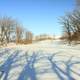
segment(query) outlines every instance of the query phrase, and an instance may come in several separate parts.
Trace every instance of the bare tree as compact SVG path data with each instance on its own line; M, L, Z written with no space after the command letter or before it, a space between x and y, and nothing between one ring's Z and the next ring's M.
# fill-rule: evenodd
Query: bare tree
M61 17L60 22L62 25L63 30L63 34L68 42L69 42L70 45L72 40L71 38L72 28L72 27L70 23L69 19L66 15L65 17Z
M78 9L80 6L80 0L74 0L76 1L76 5Z
M15 25L15 21L10 17L5 16L1 18L0 19L0 41L2 45L6 43L9 43L10 41L10 36L12 32L14 32Z
M18 25L16 28L16 43L20 43L22 39L23 29Z
M32 43L33 35L33 33L29 31L26 31L26 33L25 37L26 35L25 39L25 43Z
M70 13L63 17L62 17L60 21L61 21L61 23L63 27L63 32L65 32L63 33L66 39L69 41L69 44L71 43L71 41L79 41L80 40L80 11L79 10L74 10L72 13ZM64 33L66 33L64 34ZM66 35L65 35L66 34Z
M69 17L72 28L72 32L73 32L72 36L73 40L79 40L80 39L79 35L80 37L80 11L76 10L76 11L72 13L72 14L67 17Z

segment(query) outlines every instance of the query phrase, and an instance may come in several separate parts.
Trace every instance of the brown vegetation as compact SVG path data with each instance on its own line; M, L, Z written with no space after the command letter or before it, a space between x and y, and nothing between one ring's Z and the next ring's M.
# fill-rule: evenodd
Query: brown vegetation
M55 38L50 36L51 35L44 34L43 34L36 36L36 40L35 38L36 41L48 40L53 40Z

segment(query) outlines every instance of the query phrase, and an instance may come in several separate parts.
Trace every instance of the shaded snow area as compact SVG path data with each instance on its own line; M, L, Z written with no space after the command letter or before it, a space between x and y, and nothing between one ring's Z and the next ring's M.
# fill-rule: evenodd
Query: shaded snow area
M0 80L80 80L80 45L71 45L71 46L60 43L60 41L56 40L54 41L44 41L38 42L28 45L17 45L11 44L11 47L10 44L5 48L0 48Z

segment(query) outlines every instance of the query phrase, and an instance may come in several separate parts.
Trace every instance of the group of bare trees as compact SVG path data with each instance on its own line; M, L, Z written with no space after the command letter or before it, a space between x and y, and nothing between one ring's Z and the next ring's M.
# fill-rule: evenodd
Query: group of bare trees
M32 33L30 31L26 31L26 29L24 33L24 29L23 29L21 25L20 27L20 24L15 20L10 17L4 16L0 18L0 45L7 45L9 43L13 41L14 42L19 43L24 43L24 41L25 41L29 40L27 41L31 40L30 43L32 40ZM24 38L23 38L25 35L25 40L23 41ZM28 33L28 36L26 36L27 34L25 33ZM30 34L29 35L29 33L30 33ZM29 37L30 37L30 38L29 39ZM21 41L22 41L23 42L21 42Z
M6 44L10 42L10 37L13 32L14 32L15 26L15 21L9 17L1 17L0 20L0 43L1 45Z
M63 29L63 38L67 40L69 43L69 44L73 41L80 41L80 13L79 6L80 8L79 4L76 5L78 5L76 9L74 10L72 11L74 12L69 13L66 15L62 17L61 18L60 22L61 22ZM78 0L77 1L78 4L80 1Z
M41 34L35 37L36 42L37 41L48 40L54 40L55 39L54 36L51 36L47 34Z

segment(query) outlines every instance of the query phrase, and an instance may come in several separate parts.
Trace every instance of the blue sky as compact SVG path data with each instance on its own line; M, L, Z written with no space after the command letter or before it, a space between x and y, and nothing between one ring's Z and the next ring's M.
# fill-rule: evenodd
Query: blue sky
M69 11L73 10L73 9L75 5L75 1L73 0L0 0L0 16L4 16L5 15L10 16L15 19L16 19L27 29L31 31L36 35L44 33L51 34L60 35L61 33L61 25L57 22L59 22L58 18L61 16L62 16L67 12L71 12Z

